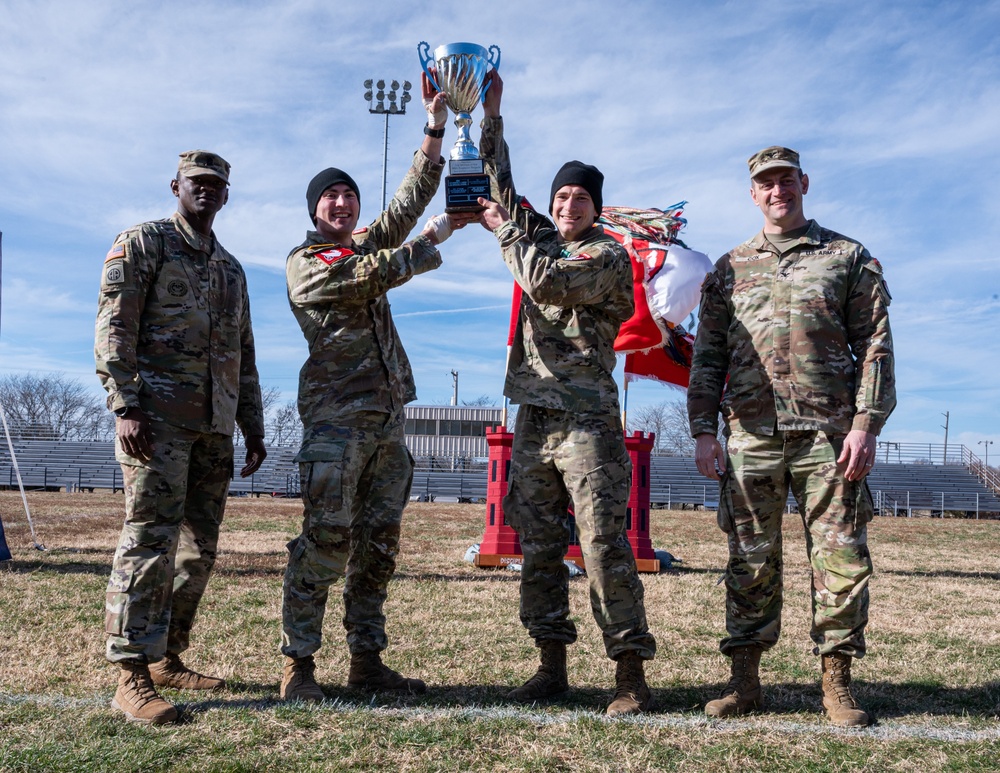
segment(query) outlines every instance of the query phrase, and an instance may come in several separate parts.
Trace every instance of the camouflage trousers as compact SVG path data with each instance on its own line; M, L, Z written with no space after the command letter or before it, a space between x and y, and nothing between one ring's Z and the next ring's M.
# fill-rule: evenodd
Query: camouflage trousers
M812 569L812 637L815 654L841 653L862 658L866 650L864 632L868 619L869 594L868 585L872 570L866 527L874 512L867 481L848 481L836 463L845 438L816 431L778 431L771 437L731 428L727 445L727 470L720 483L719 526L727 533L730 557L725 577L727 593L726 621L728 635L719 645L724 654L742 645L773 646L779 639L783 596L782 575L782 518L790 486L805 528L806 546Z
M569 615L569 575L563 559L570 543L569 506L572 510L588 577L592 612L602 632L607 655L613 660L626 651L636 651L644 660L654 657L655 641L648 629L644 606L644 591L626 533L626 512L631 483L631 463L625 447L622 424L616 415L580 414L522 404L517 414L508 494L503 501L504 512L519 536L523 557L520 588L520 619L532 638L574 642L578 631Z
M187 649L196 611L215 563L218 538L233 470L233 437L220 434L196 432L153 421L151 427L154 457L146 464L124 453L116 443L116 456L123 472L126 514L107 589L106 606L107 659L112 662L130 661L150 663L162 659L166 653L178 654Z
M384 650L387 646L383 608L387 595L387 588L395 570L403 508L409 500L414 463L404 443L404 416L401 412L388 417L383 413L364 414L353 426L322 424L308 428L299 457L304 515L301 534L288 544L289 557L283 585L282 638L281 652L290 657L304 657L315 653L321 646L323 622L330 586L341 577L346 577L343 592L345 611L343 621L351 654Z

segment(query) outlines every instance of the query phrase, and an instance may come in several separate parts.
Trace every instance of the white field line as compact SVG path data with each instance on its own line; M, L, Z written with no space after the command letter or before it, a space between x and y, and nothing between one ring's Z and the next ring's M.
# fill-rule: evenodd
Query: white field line
M815 724L768 718L763 714L725 721L711 720L701 716L652 713L640 716L611 719L603 715L581 710L545 711L507 707L379 707L363 703L347 702L334 699L318 704L302 703L302 711L344 713L369 712L375 715L430 722L446 719L491 721L512 720L528 724L548 726L588 722L624 723L642 727L685 729L697 729L721 735L741 734L748 731L781 733L791 735L831 735L887 741L912 739L964 743L969 742L1000 741L1000 724L981 729L967 729L958 724L911 724L886 720L873 727L858 729L839 728L820 723ZM100 695L84 698L75 698L54 694L28 694L18 695L0 694L0 707L32 704L60 709L81 708L107 708L111 702L107 696ZM266 711L284 704L277 700L236 700L228 704L234 707L253 708ZM193 713L201 713L205 710L199 702L179 703L178 707ZM224 710L228 702L220 702L217 697L207 702L210 710Z

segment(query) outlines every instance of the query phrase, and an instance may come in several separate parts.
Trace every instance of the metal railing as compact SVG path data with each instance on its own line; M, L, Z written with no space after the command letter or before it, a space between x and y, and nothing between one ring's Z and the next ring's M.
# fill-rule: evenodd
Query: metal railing
M921 492L915 497L911 491L901 492L898 498L884 491L877 490L872 492L876 514L900 517L913 517L914 512L927 512L932 514L961 513L973 514L977 520L984 513L996 513L997 509L989 507L978 492Z
M486 498L487 459L462 457L426 457L416 459L412 496L428 500L452 498L461 501L478 501ZM89 459L74 465L72 458L49 466L44 458L38 458L21 468L26 487L43 489L64 488L69 492L108 488L116 492L122 488L121 474L109 443L107 464ZM878 460L880 464L930 465L940 469L943 463L963 467L978 479L986 489L1000 495L1000 475L996 469L987 466L967 447L960 445L924 444L878 441ZM910 515L916 510L940 512L959 511L968 513L997 512L995 500L968 490L917 491L903 484L873 492L879 512ZM649 481L651 503L669 508L690 504L712 508L718 506L716 484L678 481L678 475L653 470ZM236 494L298 496L300 492L297 468L289 472L287 465L244 479L234 473L231 492ZM9 455L0 454L0 477L11 489L17 485Z

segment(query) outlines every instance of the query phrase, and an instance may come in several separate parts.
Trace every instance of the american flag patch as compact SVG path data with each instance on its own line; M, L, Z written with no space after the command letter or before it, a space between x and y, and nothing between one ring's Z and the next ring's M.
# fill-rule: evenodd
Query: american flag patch
M113 246L106 255L105 262L106 262L124 257L125 251L124 243L119 245Z

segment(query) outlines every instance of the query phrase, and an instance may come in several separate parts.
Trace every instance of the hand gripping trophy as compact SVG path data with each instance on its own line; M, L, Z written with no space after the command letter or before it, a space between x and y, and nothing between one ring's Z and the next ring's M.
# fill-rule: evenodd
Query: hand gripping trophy
M458 130L458 137L450 153L449 174L445 179L446 213L475 212L481 209L477 201L479 197L490 198L490 179L484 172L484 164L470 136L471 113L482 100L489 85L485 80L490 68L498 69L500 61L500 49L495 45L485 48L476 44L462 42L442 45L435 49L431 58L429 43L422 41L418 44L418 53L423 69L436 89L447 96L448 105L456 115L455 124ZM431 72L430 65L436 67L436 74Z

